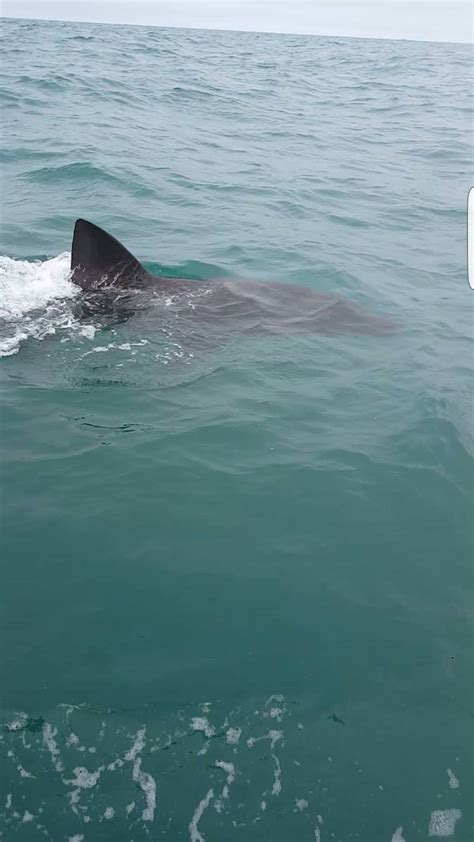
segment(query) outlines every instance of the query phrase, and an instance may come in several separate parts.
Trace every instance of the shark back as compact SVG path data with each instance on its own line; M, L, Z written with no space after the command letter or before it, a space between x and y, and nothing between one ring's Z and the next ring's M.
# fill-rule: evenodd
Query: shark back
M78 219L75 224L72 246L71 261L72 281L85 290L114 286L127 289L146 286L154 281L153 277L131 253L114 237L92 223L82 219Z

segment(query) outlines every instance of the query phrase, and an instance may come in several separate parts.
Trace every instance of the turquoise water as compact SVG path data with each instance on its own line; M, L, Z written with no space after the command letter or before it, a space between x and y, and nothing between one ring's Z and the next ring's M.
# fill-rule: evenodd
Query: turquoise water
M262 842L412 842L442 835L472 842L472 490L472 296L466 278L465 207L472 171L469 87L473 53L468 46L51 23L3 21L2 215L0 237L2 422L1 701L1 840L168 840ZM117 235L153 271L199 279L222 277L299 284L346 299L400 325L392 335L227 335L223 324L216 347L196 348L196 336L171 305L153 324L134 317L120 325L77 317L78 292L67 275L73 223L82 215Z

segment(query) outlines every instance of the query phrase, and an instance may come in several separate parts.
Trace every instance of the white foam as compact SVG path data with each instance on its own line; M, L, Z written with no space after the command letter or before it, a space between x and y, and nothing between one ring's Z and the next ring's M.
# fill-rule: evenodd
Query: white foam
M449 809L447 810L437 810L432 812L431 814L429 826L429 837L451 837L454 833L456 821L461 818L462 814L459 809Z
M64 253L47 261L14 260L8 257L0 256L0 317L4 326L0 343L0 357L18 353L21 342L29 338L41 339L58 331L71 326L74 321L70 308L64 303L76 296L80 290L70 281L70 254Z
M224 761L216 761L215 766L227 772L227 780L222 792L222 798L228 799L229 795L229 788L235 779L235 767L233 763L229 763Z
M92 325L84 325L80 327L79 331L80 335L84 336L84 337L92 340L94 338L97 331L96 327Z
M208 738L212 737L215 733L214 728L210 724L206 717L194 717L191 721L191 726L192 730L197 731L204 733L205 737Z
M115 814L115 811L113 807L107 807L104 812L104 819L109 820L113 818Z
M81 789L90 789L95 786L106 766L101 766L94 772L90 772L84 767L75 767L73 771L75 775L74 780L67 780L63 778L63 784L75 787L68 795L70 807L75 814L78 815L77 805L79 804Z
M52 763L55 770L60 774L64 771L64 767L60 757L60 753L55 738L57 734L57 729L53 729L51 725L46 722L43 726L43 742L50 754Z
M68 793L69 803L72 811L77 815L78 815L77 805L79 804L80 796L80 789L78 788Z
M34 779L35 777L33 774L24 769L20 762L17 767L17 770L22 778L29 778Z
M147 821L153 821L156 808L156 782L152 775L141 770L142 758L139 756L145 747L145 742L146 728L144 727L137 732L132 748L125 754L125 760L133 762L132 777L133 781L137 784L145 794L146 806L142 812L142 820Z
M308 808L308 801L305 799L295 799L295 807L298 811L302 812L306 809Z
M120 344L116 346L119 350L123 350L130 351L134 347L142 347L148 344L148 340L142 339L136 342L127 342Z
M271 743L271 750L273 751L274 747L276 743L283 739L283 731L272 730L268 732L267 737L270 739Z
M282 695L272 695L266 700L265 705L266 710L263 714L264 717L269 717L275 719L279 722L281 722L282 718L287 712L285 700Z
M405 838L403 836L403 826L399 826L395 831L392 837L392 838L391 842L405 842Z
M449 785L451 789L455 789L459 788L459 780L450 768L447 769L447 770L449 781Z
M234 745L238 743L242 732L241 728L230 727L227 731L226 736L226 742Z
M64 783L80 789L89 789L95 786L105 768L103 765L94 772L90 772L84 767L75 767L73 771L76 777L72 780L65 780Z
M275 744L283 738L283 732L276 730L270 730L264 735L260 737L251 737L247 739L247 746L250 748L254 746L258 742L262 740L269 739L271 742L271 750L273 751Z
M78 293L78 288L70 281L70 254L65 253L46 261L37 261L15 260L0 255L0 317L8 321L13 321L20 316L43 307L54 299L73 298Z
M13 720L5 725L5 729L9 731L16 731L24 729L28 721L26 713L20 712L15 714L15 716Z
M146 728L144 727L139 730L135 736L134 742L131 747L129 751L125 754L125 760L134 761L137 757L143 750L145 746L145 742Z
M201 800L195 810L188 828L189 829L191 842L205 842L205 839L198 829L198 825L206 809L208 808L211 801L214 797L214 791L211 787L204 799Z
M265 736L257 738L250 738L246 741L249 748L253 747L259 740L270 739L270 746L271 754L274 764L274 779L272 787L272 795L279 796L282 788L281 777L281 765L279 759L276 755L274 750L277 743L284 738L283 732L278 730L269 730ZM272 699L276 697L269 697Z
M106 353L112 350L117 350L130 352L133 357L137 352L133 348L138 347L142 347L148 344L148 340L143 339L136 342L127 342L119 344L112 342L102 346L96 346L82 354L80 360L84 359L92 354ZM88 326L83 326L80 331L80 333L90 339L94 338L96 332L96 328Z
M274 781L272 787L272 795L280 795L282 786L281 783L281 767L280 762L278 758L275 754L272 754L273 759L275 764L274 777Z
M152 822L154 819L154 815L156 807L156 783L152 775L141 770L142 759L139 757L134 762L132 776L134 782L138 784L144 793L145 795L147 805L142 812L142 820Z
M197 756L204 756L207 752L209 748L209 744L208 742L203 745L203 747L197 752Z

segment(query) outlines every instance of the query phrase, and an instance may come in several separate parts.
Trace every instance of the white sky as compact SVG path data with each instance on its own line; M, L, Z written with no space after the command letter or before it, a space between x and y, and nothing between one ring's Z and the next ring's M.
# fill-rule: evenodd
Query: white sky
M0 11L3 16L138 24L179 27L302 33L327 35L392 38L405 38L418 40L473 42L473 5L471 0L0 0Z

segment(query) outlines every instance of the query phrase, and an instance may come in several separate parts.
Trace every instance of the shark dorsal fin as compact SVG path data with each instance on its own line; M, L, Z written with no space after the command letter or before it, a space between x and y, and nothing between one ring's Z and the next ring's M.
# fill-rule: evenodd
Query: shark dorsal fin
M141 287L153 278L136 258L115 238L96 225L83 219L78 219L75 224L72 246L71 261L72 281L85 289L91 289L104 286L115 286L126 288Z

